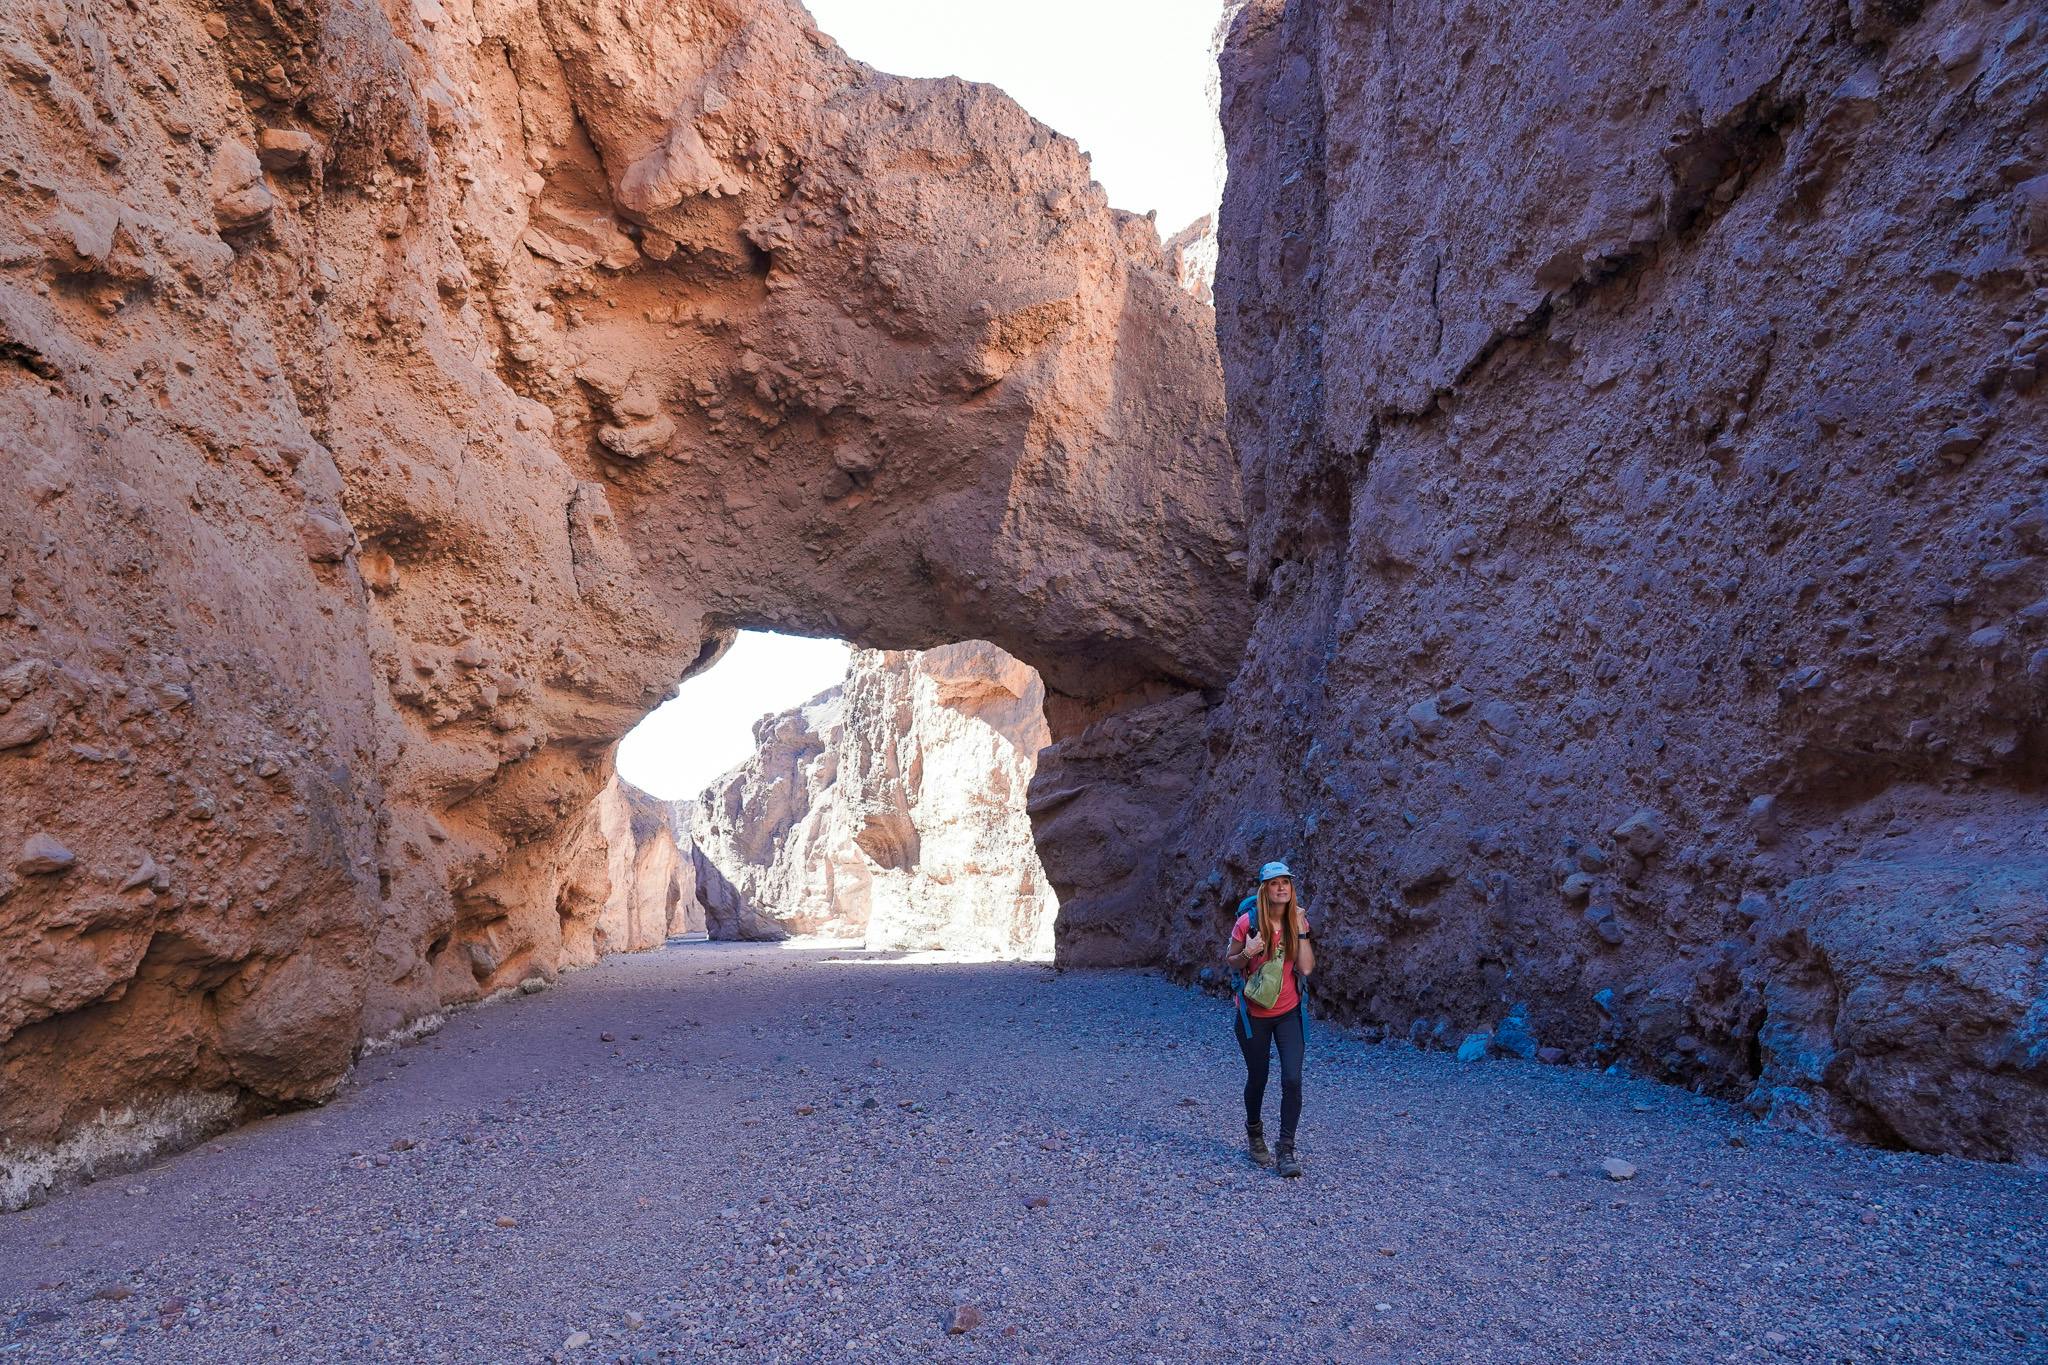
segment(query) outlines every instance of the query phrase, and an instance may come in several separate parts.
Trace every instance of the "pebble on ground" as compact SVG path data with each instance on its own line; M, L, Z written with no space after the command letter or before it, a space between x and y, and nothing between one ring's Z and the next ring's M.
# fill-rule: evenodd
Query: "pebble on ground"
M847 950L700 944L609 960L547 991L456 1014L439 1033L364 1062L329 1106L253 1124L140 1173L101 1182L0 1220L0 1361L1233 1361L1264 1356L1347 1362L2048 1361L2048 1173L1862 1148L1754 1127L1727 1105L1657 1085L1529 1062L1468 1063L1311 1027L1300 1181L1254 1168L1242 1155L1241 1072L1226 1004L1141 973L1058 973L1030 964L912 964Z

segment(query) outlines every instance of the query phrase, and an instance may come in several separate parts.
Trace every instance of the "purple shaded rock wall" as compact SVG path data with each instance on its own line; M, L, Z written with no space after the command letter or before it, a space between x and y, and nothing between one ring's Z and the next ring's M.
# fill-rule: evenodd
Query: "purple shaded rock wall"
M2048 317L2048 21L2034 5L1788 3L1650 13L1626 3L1515 7L1255 0L1238 15L1222 73L1230 168L1216 297L1234 435L1245 474L1258 624L1244 667L1208 721L1208 768L1168 881L1178 889L1166 954L1184 975L1214 965L1227 911L1260 858L1296 858L1322 923L1323 1001L1391 1032L1447 1044L1517 1017L1540 1046L1735 1097L1784 1121L1870 1140L2007 1159L2048 1153L2048 804L2041 793L2048 661L2048 430L2037 380Z

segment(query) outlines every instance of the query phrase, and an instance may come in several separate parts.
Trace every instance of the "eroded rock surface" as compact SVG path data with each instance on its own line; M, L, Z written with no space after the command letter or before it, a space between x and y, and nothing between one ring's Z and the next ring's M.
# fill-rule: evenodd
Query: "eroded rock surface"
M678 826L675 805L644 793L615 774L589 808L581 837L576 842L562 906L568 912L564 927L565 942L575 943L590 960L609 953L641 951L662 945L668 937L705 930L702 906L697 897L694 863L687 851L687 839Z
M1050 734L1044 716L1044 687L1033 669L990 644L970 642L927 651L856 651L846 682L804 705L756 723L757 754L686 807L682 825L694 847L700 896L714 938L766 939L801 934L862 940L869 949L941 949L970 956L1050 958L1058 903L1040 863L1024 798Z
M582 831L617 738L742 625L779 625L899 648L988 636L1044 671L1054 728L1073 733L1125 706L1223 681L1243 638L1239 505L1207 312L1175 287L1148 223L1108 208L1079 151L987 86L885 77L846 59L789 0L545 0L136 6L0 3L0 616L0 898L0 1150L43 1183L260 1107L328 1094L360 1039L647 937L659 917L615 919Z
M1180 856L1170 955L1189 974L1215 962L1225 911L1262 857L1295 858L1321 918L1322 999L1357 1019L1445 1045L1511 1017L1543 1047L1751 1100L1792 1123L1993 1158L2048 1154L2048 979L2040 958L2048 810L2040 797L2048 675L2048 441L2039 376L2048 335L2048 15L2016 4L1780 5L1649 12L1628 4L1439 8L1254 1L1237 18L1223 73L1230 166L1217 294L1233 434L1246 475L1257 642L1208 726L1209 771Z

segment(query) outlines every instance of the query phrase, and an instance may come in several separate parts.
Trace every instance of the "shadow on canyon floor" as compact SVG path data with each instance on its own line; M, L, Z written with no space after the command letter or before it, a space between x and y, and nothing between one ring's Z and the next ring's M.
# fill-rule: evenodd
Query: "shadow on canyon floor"
M1022 1359L1236 1360L1285 1339L1291 1358L1359 1360L2021 1360L2048 1350L2047 1229L2014 1211L2044 1207L2048 1173L1849 1147L1753 1127L1724 1105L1656 1085L1516 1062L1475 1064L1313 1029L1303 1139L1309 1178L1285 1183L1238 1158L1240 1070L1224 1005L1146 974L883 960L843 948L702 944L610 959L540 994L454 1015L435 1036L365 1061L326 1108L251 1124L179 1157L0 1219L0 1357L30 1360ZM946 1327L963 1304L980 1322L956 1340ZM1607 1156L1638 1168L1626 1183L1600 1174Z

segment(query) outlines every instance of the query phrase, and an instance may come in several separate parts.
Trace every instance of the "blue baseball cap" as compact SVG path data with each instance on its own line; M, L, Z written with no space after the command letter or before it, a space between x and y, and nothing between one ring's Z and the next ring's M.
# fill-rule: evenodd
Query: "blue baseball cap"
M1292 874L1287 864L1281 861L1272 861L1261 866L1259 878L1261 884L1267 881L1283 877L1291 878Z

